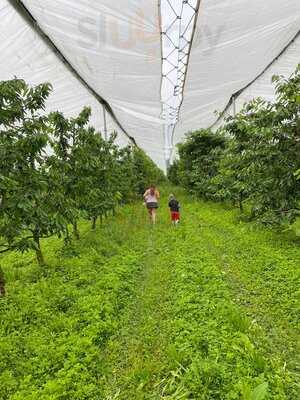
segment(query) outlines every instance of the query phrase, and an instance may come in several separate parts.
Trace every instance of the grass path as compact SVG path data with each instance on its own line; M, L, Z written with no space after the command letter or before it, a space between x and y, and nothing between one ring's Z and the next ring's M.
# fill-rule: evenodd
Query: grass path
M144 394L148 389L155 392L155 385L159 377L165 366L165 356L164 351L168 343L166 319L169 311L168 307L169 295L168 288L170 277L167 269L163 269L154 262L158 260L150 250L154 241L150 239L151 243L148 253L143 262L143 271L140 278L136 295L134 302L130 308L128 313L123 316L122 321L123 326L116 338L112 338L105 355L105 361L110 365L115 367L108 379L107 392L107 398L114 398L127 399L129 395L135 398L144 398Z
M293 271L300 263L299 247L282 236L263 231L255 230L249 225L236 223L233 213L217 205L194 203L182 194L184 198L184 224L176 230L168 226L165 218L150 234L139 289L131 308L123 321L123 329L117 337L113 337L108 348L106 363L115 366L107 383L107 398L126 399L198 398L203 399L233 398L255 399L255 389L267 382L270 398L292 399L299 394L298 379L299 330L295 291L299 280L299 270ZM217 358L226 356L221 362ZM231 394L230 387L234 388Z
M229 210L217 204L195 202L183 192L178 193L183 206L183 222L178 228L170 226L164 197L159 215L159 223L152 229L147 223L144 208L140 205L127 207L114 219L94 233L90 233L86 224L82 225L83 237L81 242L61 251L61 244L55 240L45 242L49 268L39 272L30 254L21 258L13 254L1 259L7 276L9 297L0 301L0 309L6 319L0 331L7 335L1 343L0 372L2 367L1 381L6 381L0 400L54 400L58 399L121 400L295 400L300 396L299 363L299 283L300 249L298 244L286 236L254 228L251 224L239 223L234 210ZM14 345L21 345L22 353L14 351ZM10 353L10 361L2 352Z

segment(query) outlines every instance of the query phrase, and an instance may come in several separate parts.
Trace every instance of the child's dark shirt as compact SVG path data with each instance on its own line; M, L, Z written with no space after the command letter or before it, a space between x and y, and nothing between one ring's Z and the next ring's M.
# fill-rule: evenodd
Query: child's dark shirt
M175 199L171 199L173 200L170 200L169 205L169 209L170 207L171 212L179 212L179 208L180 208L179 202Z

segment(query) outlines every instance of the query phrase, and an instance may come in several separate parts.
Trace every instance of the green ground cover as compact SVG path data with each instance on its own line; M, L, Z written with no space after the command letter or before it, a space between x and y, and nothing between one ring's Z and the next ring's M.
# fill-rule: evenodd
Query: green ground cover
M0 400L83 400L195 399L204 400L296 400L300 395L299 362L299 284L300 248L296 238L285 234L278 234L238 221L236 212L219 204L196 202L180 190L183 220L179 228L170 226L165 196L162 200L158 224L152 229L148 224L146 212L141 203L122 208L117 215L93 232L85 221L81 224L82 240L64 248L59 240L52 238L43 242L47 266L38 268L33 252L23 255L12 253L1 257L0 262L6 277L7 297L0 299L1 324L0 361Z

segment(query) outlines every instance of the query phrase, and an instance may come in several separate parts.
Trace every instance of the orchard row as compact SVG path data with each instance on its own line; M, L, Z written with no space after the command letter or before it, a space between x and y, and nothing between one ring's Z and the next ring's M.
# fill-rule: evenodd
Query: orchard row
M179 160L175 162L169 171L169 179L178 184L182 184L192 192L200 197L220 201L231 201L239 206L242 212L252 219L271 225L277 225L290 226L300 213L300 78L300 65L288 80L282 77L274 76L272 81L275 85L276 96L273 102L263 100L259 98L247 103L239 113L226 119L224 125L216 133L209 129L196 131L189 134L184 142L178 146L179 152Z
M85 107L76 118L67 119L61 112L45 113L46 101L52 91L51 84L42 84L34 88L30 87L22 80L0 81L0 254L12 250L25 251L29 249L35 249L39 264L45 264L39 241L43 238L58 235L67 241L74 237L79 239L78 220L83 217L91 220L94 229L98 220L114 211L118 204L131 201L142 192L147 184L163 179L163 174L141 150L132 146L121 148L115 144L116 134L112 134L109 140L105 141L97 131L89 125L91 109Z

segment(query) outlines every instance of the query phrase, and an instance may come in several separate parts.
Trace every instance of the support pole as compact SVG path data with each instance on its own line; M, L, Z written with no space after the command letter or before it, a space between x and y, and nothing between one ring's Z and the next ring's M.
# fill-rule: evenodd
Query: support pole
M165 130L164 137L165 143L164 152L165 154L166 170L168 170L170 166L170 162L172 149L172 138L173 128L173 124L169 123L166 123L164 128Z
M164 151L166 167L166 170L168 170L170 163L169 146L169 125L166 123L164 127L164 144L165 142Z
M103 112L104 128L104 136L106 142L108 139L107 127L106 114L105 106L103 105L102 104Z
M234 94L232 98L233 106L233 115L235 118L236 114L236 97Z

